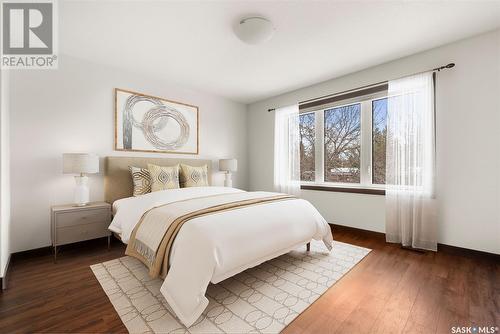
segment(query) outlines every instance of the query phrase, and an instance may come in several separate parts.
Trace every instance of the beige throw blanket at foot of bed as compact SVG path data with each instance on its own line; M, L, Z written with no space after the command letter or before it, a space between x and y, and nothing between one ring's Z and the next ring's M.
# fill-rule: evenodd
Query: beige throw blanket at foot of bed
M245 192L239 193L216 195L185 200L167 204L151 209L144 214L132 233L125 253L138 259L148 267L150 276L154 278L159 276L165 278L169 268L169 260L173 243L183 224L195 218L216 213L272 202L294 199L295 197L283 194L273 194L262 192Z

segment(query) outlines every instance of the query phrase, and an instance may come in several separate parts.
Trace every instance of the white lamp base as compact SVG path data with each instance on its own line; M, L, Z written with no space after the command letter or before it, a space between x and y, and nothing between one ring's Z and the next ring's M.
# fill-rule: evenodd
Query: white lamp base
M76 184L74 198L75 202L75 206L84 206L88 205L89 201L89 196L88 177L84 175L80 175L82 176L75 176L75 180Z
M231 172L227 171L229 172L226 172L225 177L224 186L227 187L232 187L232 177Z

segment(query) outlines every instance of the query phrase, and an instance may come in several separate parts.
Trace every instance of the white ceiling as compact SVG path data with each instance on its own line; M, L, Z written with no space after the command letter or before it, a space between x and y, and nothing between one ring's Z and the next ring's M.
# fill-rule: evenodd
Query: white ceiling
M66 1L59 4L59 46L60 52L92 61L130 70L170 81L246 103L253 102L405 56L500 27L500 1L479 2L429 1L411 1L391 2L371 1L357 2L341 1L178 1L133 2L115 1ZM232 24L245 14L260 14L272 20L276 28L275 36L265 44L253 46L244 44L232 33Z

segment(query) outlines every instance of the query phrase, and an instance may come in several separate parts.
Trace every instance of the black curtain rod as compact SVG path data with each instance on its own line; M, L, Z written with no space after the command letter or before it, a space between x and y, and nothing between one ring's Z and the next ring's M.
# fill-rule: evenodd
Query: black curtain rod
M310 102L324 99L330 97L345 94L354 91L360 90L365 88L372 87L384 84L385 84L389 81L383 81L377 83L356 88L337 93L331 94L316 98L302 101L300 101L298 105ZM438 67L435 68L431 70L423 71L411 74L409 75L414 75L431 71L434 72L438 72L445 69L449 69L454 67L456 63L449 63L449 64ZM275 108L271 108L267 111L269 112L274 111L277 109Z

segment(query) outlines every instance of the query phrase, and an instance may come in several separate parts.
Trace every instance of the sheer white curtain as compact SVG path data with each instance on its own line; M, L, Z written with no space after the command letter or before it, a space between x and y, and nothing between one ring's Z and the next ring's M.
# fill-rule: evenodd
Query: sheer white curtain
M274 152L274 185L275 191L296 195L300 195L300 168L299 135L299 111L298 104L286 107L275 109L275 129Z
M400 243L404 246L437 251L437 226L435 191L435 121L434 98L434 83L432 71L407 77L389 82L388 95L387 135L386 160L386 237L388 242Z

